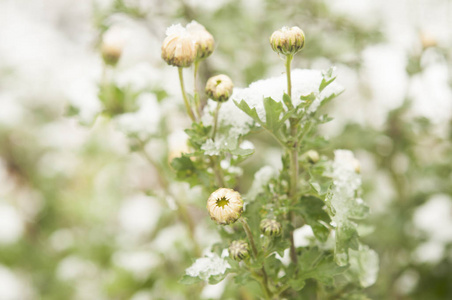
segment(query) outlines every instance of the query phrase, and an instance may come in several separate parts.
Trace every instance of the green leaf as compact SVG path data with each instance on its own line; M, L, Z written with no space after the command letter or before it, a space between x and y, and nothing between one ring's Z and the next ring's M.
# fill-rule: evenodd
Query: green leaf
M260 119L255 108L253 108L251 109L247 103L243 100L240 101L240 103L234 100L235 105L243 111L253 119L253 120L261 125L263 125L263 121L261 120Z
M335 80L337 78L334 75L335 68L334 67L330 67L330 68L322 73L323 77L323 78L319 87L319 92L320 92Z
M284 110L282 103L274 100L270 97L266 97L263 102L266 114L266 127L270 130L274 132L276 132L280 127L282 123L280 121L280 116L281 114Z
M356 228L356 224L348 220L344 220L337 224L336 233L335 258L337 263L342 266L348 264L348 249L350 248L356 250L359 248L359 244L358 233Z
M329 215L323 208L325 205L324 201L316 197L310 196L306 197L301 197L299 204L296 206L296 210L302 215L307 224L311 226L313 231L316 238L322 242L326 241L329 235L330 231L328 227L323 224L330 224L331 220Z
M208 283L212 285L216 284L222 281L228 274L229 273L227 269L226 272L222 274L215 275L211 275L208 279Z
M303 96L300 96L300 99L305 101L306 103L311 102L313 102L315 100L316 96L314 92L311 93L305 96L301 95Z
M184 275L179 281L179 283L189 285L197 283L202 281L203 280L198 277L193 277L188 275Z
M283 101L288 109L290 110L294 108L291 98L288 94L284 93L283 96Z

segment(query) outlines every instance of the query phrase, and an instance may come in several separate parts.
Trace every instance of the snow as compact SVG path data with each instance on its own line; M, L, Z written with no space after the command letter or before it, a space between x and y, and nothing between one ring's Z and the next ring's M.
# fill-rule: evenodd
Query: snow
M267 184L271 179L277 175L277 173L276 169L270 166L264 166L255 173L253 182L251 187L246 197L252 200L260 193L264 191L263 186Z
M193 265L186 270L186 274L193 277L198 277L204 280L208 280L209 276L216 275L224 274L227 269L231 267L224 259L213 253L207 253L205 257L197 259Z

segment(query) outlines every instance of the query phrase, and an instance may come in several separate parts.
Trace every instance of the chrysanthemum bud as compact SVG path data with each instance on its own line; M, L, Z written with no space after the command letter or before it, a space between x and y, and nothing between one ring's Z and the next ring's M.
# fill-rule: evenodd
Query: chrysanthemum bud
M192 38L195 43L196 53L196 60L201 60L206 58L212 54L214 50L214 46L215 44L213 36L206 30L204 26L200 24L195 21L193 21L186 26L188 32Z
M236 222L240 217L242 213L243 209L243 201L239 193L231 189L224 188L220 188L211 194L207 202L207 208L210 215L211 219L215 221L219 224L224 225L230 224Z
M284 27L281 29L276 31L271 35L270 39L270 43L273 50L274 51L280 54L286 55L293 55L301 50L304 46L305 40L305 36L303 31L299 27L295 26L290 28L288 27Z
M229 256L233 259L237 261L240 261L249 258L250 254L248 244L244 241L240 240L238 241L233 241L229 247L228 252L229 250Z
M314 164L318 162L320 158L318 152L314 150L310 150L305 153L306 158L309 162Z
M260 224L260 228L263 234L267 236L277 236L281 234L282 227L280 223L275 220L271 219L263 219Z
M192 64L196 57L196 52L195 43L190 35L185 28L184 28L179 24L171 26L167 30L167 36L163 42L161 50L162 50L162 58L170 65L180 67L188 67Z
M121 28L117 27L112 27L102 36L101 51L102 57L104 61L107 65L115 66L119 60L122 54L125 43L125 32Z
M354 159L353 162L354 167L355 171L355 172L359 174L361 171L361 165L359 160L358 159Z
M233 85L232 81L228 76L224 75L218 75L212 77L207 81L205 90L207 95L212 99L219 102L226 102L232 94L233 89Z

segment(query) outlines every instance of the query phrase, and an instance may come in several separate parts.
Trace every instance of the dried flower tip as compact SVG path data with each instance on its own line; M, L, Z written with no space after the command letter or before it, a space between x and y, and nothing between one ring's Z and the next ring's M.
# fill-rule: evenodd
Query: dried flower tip
M260 224L260 228L263 234L267 236L277 236L281 234L282 228L281 224L275 220L271 219L263 219Z
M233 259L237 261L240 261L249 258L250 254L248 244L244 241L240 240L238 241L233 241L229 247L228 252L229 250L229 256Z
M224 225L230 224L236 222L240 217L243 210L243 201L239 193L231 189L224 188L220 188L211 194L207 202L207 208L211 218L213 220L219 224Z
M358 159L354 159L353 162L355 172L359 174L361 171L361 165L359 160Z
M180 67L188 67L192 64L196 57L196 51L195 44L188 32L180 25L174 25L167 29L167 36L163 42L161 50L162 50L162 58L170 65Z
M228 76L224 75L218 75L212 77L207 81L205 90L207 95L212 99L219 102L226 102L232 94L233 89L233 85L232 81Z
M212 54L214 50L215 42L213 36L206 30L204 26L200 24L195 21L193 21L186 26L188 32L192 38L195 43L196 53L196 60L200 61L206 58Z
M111 27L102 37L101 49L101 54L104 61L107 65L115 66L118 62L122 54L125 43L125 31L118 27Z
M305 40L305 36L303 31L299 27L295 26L290 28L288 27L284 27L281 29L276 31L271 35L270 39L270 43L273 50L274 51L280 54L286 55L293 55L300 51L304 46Z
M318 152L314 150L309 150L304 154L308 162L312 163L314 164L318 162L320 158Z

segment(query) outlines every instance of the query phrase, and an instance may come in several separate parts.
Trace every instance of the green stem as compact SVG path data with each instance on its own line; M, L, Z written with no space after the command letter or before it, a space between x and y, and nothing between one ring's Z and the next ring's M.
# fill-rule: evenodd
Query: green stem
M293 58L293 55L287 55L286 60L285 66L286 66L287 85L287 93L291 98L291 89L292 91L291 84L291 62Z
M210 159L211 166L214 172L217 183L219 188L224 187L226 187L223 174L221 167L220 158L219 156L212 156Z
M252 233L250 228L248 224L245 219L242 217L238 219L242 224L246 234L251 246L254 258L257 259L258 255L258 251L256 247ZM273 294L270 290L268 284L268 277L264 267L263 265L261 269L262 275L262 280L259 280L265 292L267 299L271 299L273 295Z
M220 102L218 102L217 105L214 115L214 126L212 136L212 140L215 140L216 132L217 132L218 120L219 111L222 103Z
M199 66L199 61L195 61L194 64L194 96L195 106L195 110L198 116L198 121L201 117L201 105L197 88L197 77Z
M181 67L178 68L180 84L181 88L182 94L187 111L188 114L193 122L195 122L195 117L189 103L185 90L183 76L183 68Z

